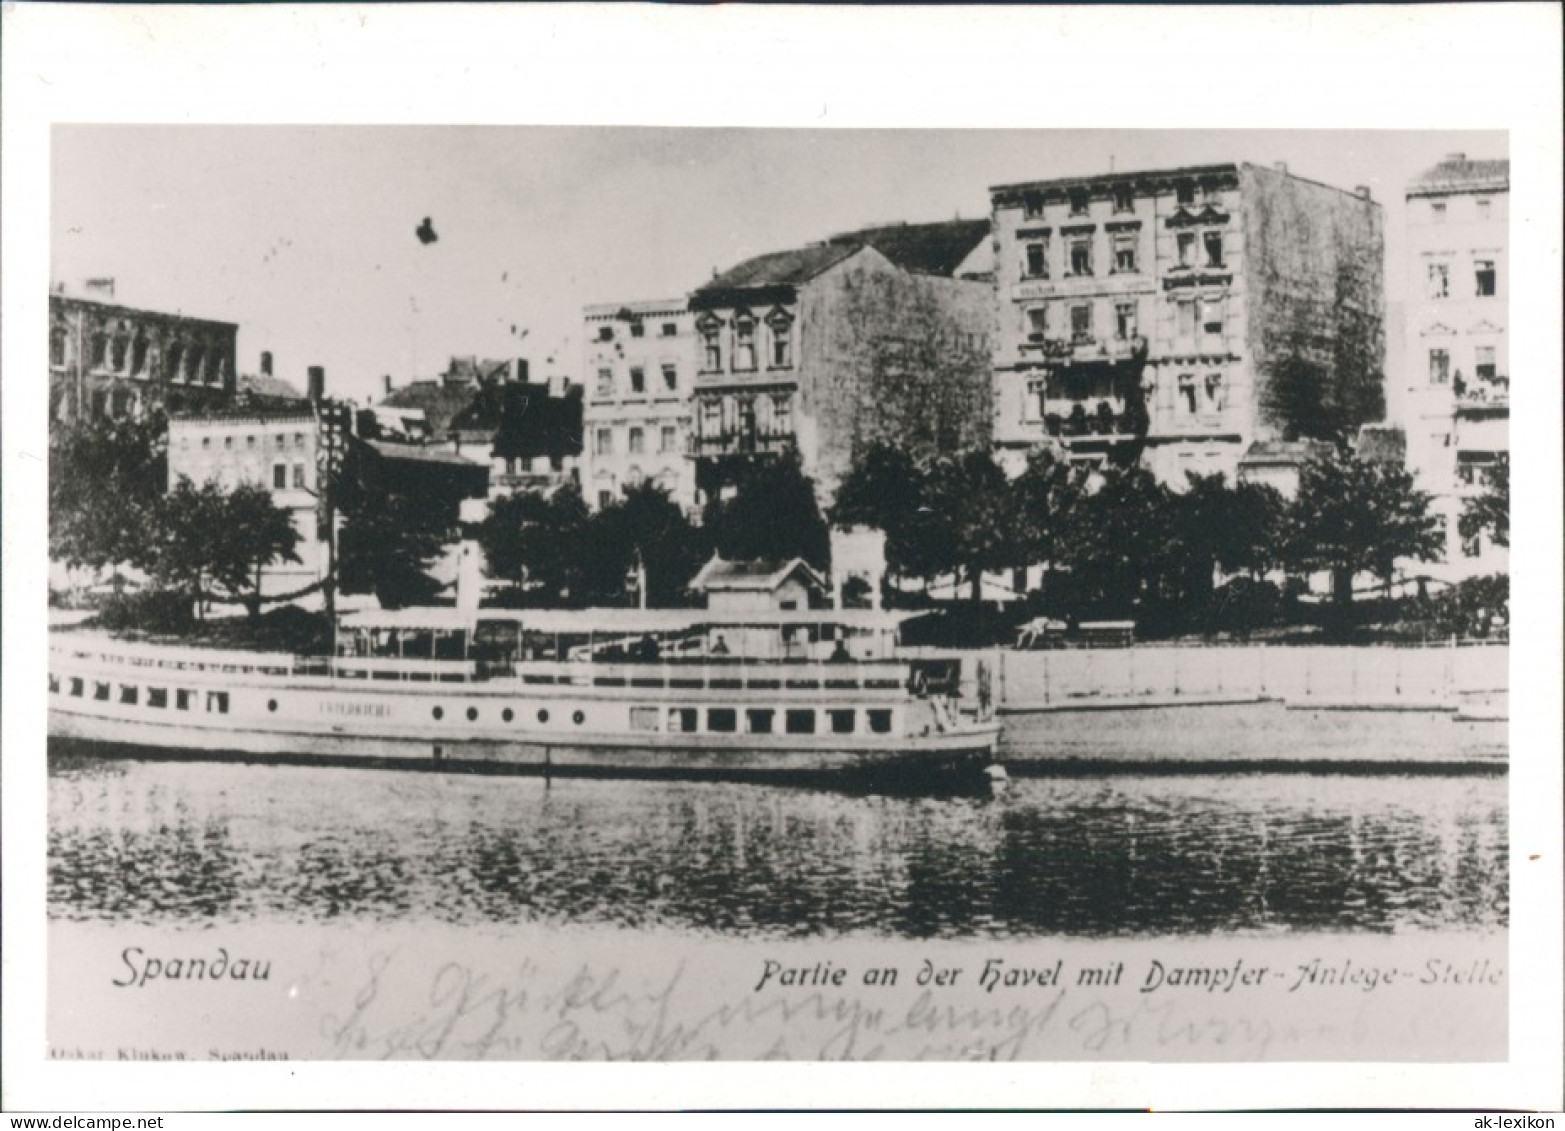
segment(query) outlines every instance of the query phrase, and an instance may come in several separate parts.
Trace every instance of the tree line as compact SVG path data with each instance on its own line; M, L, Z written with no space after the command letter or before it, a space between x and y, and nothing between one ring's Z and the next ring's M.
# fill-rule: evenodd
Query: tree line
M574 486L498 499L477 531L491 580L502 583L499 600L514 605L677 605L687 602L686 584L712 552L734 559L801 557L819 569L829 568L829 524L884 530L892 601L945 579L978 596L983 576L1013 576L1042 567L1041 584L1028 597L1035 609L1053 615L1135 617L1147 633L1240 628L1265 618L1278 593L1265 578L1329 573L1335 608L1347 619L1354 577L1367 573L1389 587L1401 561L1437 561L1444 546L1441 520L1405 468L1335 450L1305 463L1293 500L1259 484L1195 475L1175 491L1139 466L1087 469L1040 448L1013 478L983 449L917 460L889 444L863 450L824 513L796 458L757 463L740 474L731 491L709 501L696 521L655 485L636 485L594 513ZM242 604L254 617L264 605L259 574L272 563L298 560L300 533L264 486L167 483L166 426L157 418L142 422L99 422L60 429L51 437L50 550L55 560L98 572L126 565L145 573L154 588L200 608L210 600ZM351 457L334 485L343 515L336 578L345 592L373 592L388 606L428 602L442 589L429 571L457 534L453 514L433 500L385 491L360 473ZM1508 472L1503 463L1460 516L1461 533L1508 545Z

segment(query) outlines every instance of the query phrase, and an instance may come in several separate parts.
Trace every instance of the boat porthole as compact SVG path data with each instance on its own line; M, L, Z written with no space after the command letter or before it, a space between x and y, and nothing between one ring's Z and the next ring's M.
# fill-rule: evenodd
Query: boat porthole
M474 707L469 707L466 712L466 716L469 721L476 721L478 717L478 710Z
M540 709L537 713L537 718L540 723L547 723L550 717L548 709Z
M512 721L515 716L511 708L505 708L502 712L502 717L503 721L508 723Z
M584 712L578 710L574 712L572 717L575 724L579 725L583 723L585 718Z
M435 720L439 720L443 718L443 708L437 706L432 709L432 715Z
M268 710L271 712L276 712L278 705L276 699L270 699L268 702Z

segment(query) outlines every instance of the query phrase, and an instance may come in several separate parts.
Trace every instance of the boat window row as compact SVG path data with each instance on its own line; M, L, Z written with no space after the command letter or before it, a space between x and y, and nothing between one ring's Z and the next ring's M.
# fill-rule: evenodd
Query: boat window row
M175 659L166 657L137 655L130 653L73 649L69 649L64 652L71 659L110 663L122 666L187 671L204 671L233 674L290 675L292 670L290 665L275 664L271 665L211 662L194 659Z
M82 677L68 677L64 680L52 673L48 676L50 694L61 694L75 698L87 698L99 702L113 702L125 706L145 705L150 708L228 714L230 701L228 692L211 690L203 692L178 688L172 689L100 680L88 680Z
M667 709L666 730L671 733L766 734L782 733L797 735L824 733L843 735L862 733L889 734L892 728L892 713L890 709L874 708L861 711L853 708L781 708L678 707ZM658 730L658 708L632 708L632 730Z
M589 686L615 688L686 690L759 691L796 690L865 690L898 691L904 688L903 680L885 676L859 678L847 673L795 678L779 678L777 674L743 675L737 672L720 676L704 676L693 673L657 675L617 675L561 674L524 672L521 677L523 683L533 685Z

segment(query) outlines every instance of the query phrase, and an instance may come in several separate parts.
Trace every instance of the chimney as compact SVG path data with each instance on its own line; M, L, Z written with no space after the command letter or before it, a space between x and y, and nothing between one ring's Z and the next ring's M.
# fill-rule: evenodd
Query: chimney
M1370 186L1363 184L1355 186L1355 195L1361 199L1368 201L1372 199Z
M517 358L514 362L514 368L515 380L519 383L524 383L528 382L530 373L530 368L528 360L524 358Z
M1286 162L1282 161L1276 161L1274 164L1274 169L1279 173L1286 175L1288 174L1288 166Z
M317 404L324 399L325 387L325 372L323 366L309 366L307 370L307 380L308 398L311 403Z
M96 278L89 278L84 280L84 290L89 294L100 295L112 300L115 296L115 279L111 277L100 277Z
M273 364L273 355L271 351L262 351L260 355L260 371L262 376L268 377L272 377L274 373Z
M1445 155L1444 160L1449 163L1462 162L1466 161L1466 156L1465 152L1452 152Z
M393 380L390 374L385 374L382 379L383 387L383 396L388 396L392 393L393 385Z

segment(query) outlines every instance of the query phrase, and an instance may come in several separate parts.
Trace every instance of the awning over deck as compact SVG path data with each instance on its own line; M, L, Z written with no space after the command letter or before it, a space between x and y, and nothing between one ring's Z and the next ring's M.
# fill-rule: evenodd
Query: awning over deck
M526 610L481 609L475 612L442 607L357 612L340 618L343 629L470 631L480 623L510 623L520 625L523 631L565 635L626 635L668 633L701 628L832 626L860 632L893 632L905 621L925 614L918 612L895 612L880 610L770 610L640 609Z

